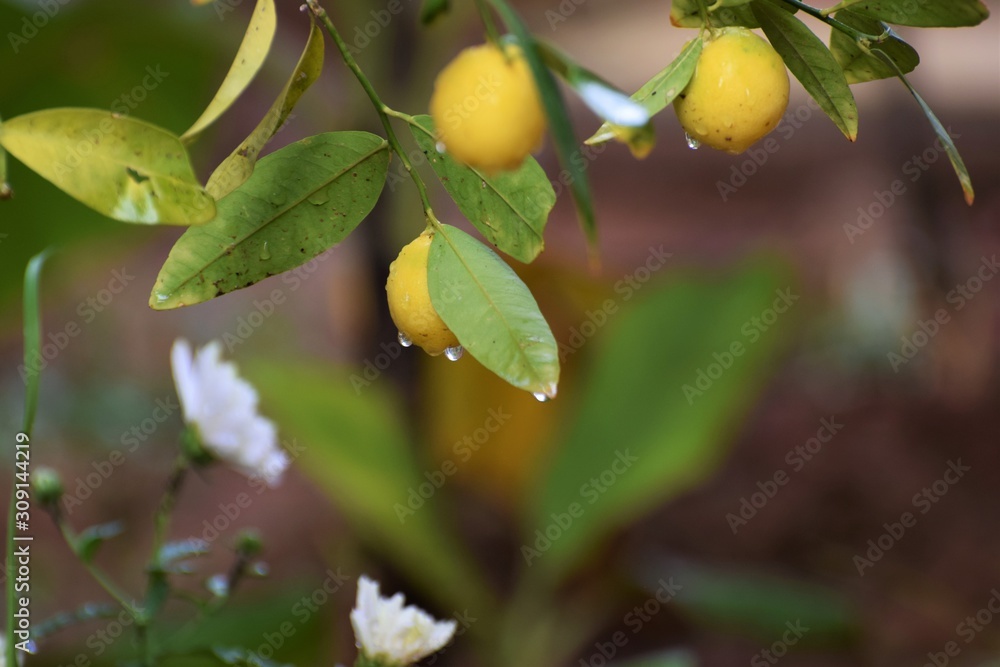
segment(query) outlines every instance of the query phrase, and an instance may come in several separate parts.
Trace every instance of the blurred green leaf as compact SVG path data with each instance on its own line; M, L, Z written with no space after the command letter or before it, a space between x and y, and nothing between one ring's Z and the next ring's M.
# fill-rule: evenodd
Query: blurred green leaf
M685 88L693 75L704 43L703 38L700 36L687 42L677 58L645 84L631 98L642 105L651 116L657 114L669 105ZM626 128L618 127L606 121L586 143L597 144L613 139L623 140L631 146L638 157L642 157L647 144L636 144L635 133ZM650 143L647 148L652 148Z
M584 103L598 116L616 125L635 128L646 126L650 120L650 115L644 107L633 100L626 94L602 78L583 67L565 53L547 42L539 41L538 48L545 64L562 78L579 96Z
M780 302L789 282L771 261L746 266L725 280L677 279L662 287L647 286L636 301L627 304L637 293L623 282L617 292L622 298L601 312L610 320L592 344L598 347L578 398L578 415L558 444L548 469L541 476L524 524L522 555L538 576L556 579L586 558L607 535L656 505L667 501L704 480L723 460L726 443L773 369L780 329L790 327L791 314L763 335L751 327L751 319ZM703 377L708 367L721 365L729 354L728 368L716 379ZM738 343L743 354L731 353Z
M899 25L922 27L958 27L978 25L989 17L989 9L979 0L846 0L827 11L849 8L865 13L874 18Z
M858 114L855 101L842 68L825 44L800 20L784 11L769 0L753 0L751 7L765 34L790 70L819 105L850 141L856 141L858 128Z
M208 180L206 190L218 200L231 192L247 180L253 172L256 161L262 149L282 126L302 95L317 79L322 71L324 59L324 40L322 30L313 22L305 48L289 80L262 120L246 140L218 166Z
M587 163L577 143L565 103L554 78L544 61L537 42L518 15L505 0L489 0L507 27L516 38L534 77L548 121L556 152L575 201L581 225L590 246L592 256L596 256L597 245L596 219L591 191L586 174Z
M166 130L133 118L95 109L57 108L34 112L9 119L0 126L0 142L12 155L63 191L95 210L116 220L135 223L192 225L207 222L215 216L214 202L197 181L185 149L178 138Z
M911 84L893 60L881 51L876 49L872 53L889 67L895 69L898 77L913 96L929 121L947 155L960 182L967 204L971 206L975 197L970 175L964 162L948 131L940 121L927 103Z
M550 212L556 201L556 195L544 171L533 157L528 156L518 170L488 174L458 162L446 154L437 153L433 119L429 116L417 116L415 120L419 126L411 128L413 136L445 188L453 198L462 213L487 239L502 251L525 263L533 261L544 247L543 232Z
M23 304L23 354L25 393L24 418L21 431L30 436L32 432L37 409L40 375L43 359L41 351L41 301L40 290L41 272L49 253L47 250L31 258L25 269ZM11 503L11 509L15 504Z
M192 538L169 542L162 546L156 560L162 568L176 561L204 555L210 552L208 543L202 539Z
M367 132L330 132L301 140L264 157L245 183L218 202L219 217L210 224L189 229L174 246L160 272L150 298L150 307L161 311L199 303L242 288L305 263L346 238L370 212L380 196L388 172L388 142Z
M804 643L818 644L846 639L858 630L860 618L847 596L832 588L808 582L754 572L725 570L691 562L672 559L655 565L655 572L645 575L647 587L656 588L657 573L668 572L672 581L682 587L671 602L684 614L708 628L737 633L763 641L771 641L781 636L788 622L806 629Z
M698 663L696 656L693 652L681 650L673 650L660 653L643 655L632 659L612 663L612 667L697 667Z
M436 499L427 500L416 490L422 485L434 489L416 462L407 428L400 420L402 409L388 388L376 385L378 375L366 378L367 370L351 375L347 371L310 361L301 363L264 362L249 366L248 373L261 392L266 410L302 448L296 464L338 507L362 538L378 547L384 556L431 596L453 609L488 613L490 597L478 575L439 515Z
M831 31L830 48L834 56L843 69L848 83L853 84L898 76L896 72L878 57L863 51L854 39L835 28ZM903 73L912 72L919 63L919 56L914 48L903 41L894 31L890 31L885 41L870 46L879 50L894 61ZM841 10L834 15L837 20L864 33L872 35L880 35L889 28L883 23L851 10Z
M458 228L442 224L434 235L428 259L428 287L434 308L465 349L485 367L512 385L533 393L543 401L556 396L560 369L557 343L532 294L510 267L491 250Z
M90 563L101 545L106 541L120 535L124 529L123 525L117 521L88 527L75 537L74 549L81 561L85 563Z
M263 65L271 46L276 30L276 12L274 0L258 0L247 28L245 35L231 67L215 96L195 123L180 138L187 142L194 140L201 132L217 120L244 91Z
M449 0L424 0L421 10L420 17L422 24L427 25L431 24L438 18L446 13L450 10L450 4Z

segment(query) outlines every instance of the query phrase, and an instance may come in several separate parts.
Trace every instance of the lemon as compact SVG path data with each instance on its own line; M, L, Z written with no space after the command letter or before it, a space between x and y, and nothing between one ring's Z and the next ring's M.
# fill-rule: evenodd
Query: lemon
M788 106L789 80L783 61L767 41L742 27L730 27L723 29L704 46L691 81L674 102L675 111L682 126L690 137L705 145L738 155L776 128Z
M432 306L427 277L428 255L433 236L433 232L425 232L404 247L390 266L386 287L388 304L391 316L400 333L431 355L441 355L447 348L460 345L457 339Z
M510 44L504 52L492 43L465 49L438 74L430 103L430 110L440 139L449 154L462 163L491 172L515 169L523 162L524 158L540 145L546 126L545 116L533 77L520 49Z

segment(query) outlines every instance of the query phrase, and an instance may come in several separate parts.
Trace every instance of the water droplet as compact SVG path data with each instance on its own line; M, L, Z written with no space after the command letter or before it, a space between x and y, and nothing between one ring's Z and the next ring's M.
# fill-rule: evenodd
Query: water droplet
M697 150L701 146L701 142L696 139L685 132L685 136L686 142L688 147L693 150Z
M481 187L482 189L486 189L487 185L484 179L481 183Z
M260 561L254 564L251 569L251 572L254 576L263 577L267 576L270 572L270 568L268 564L264 562Z
M464 350L461 345L459 345L446 348L444 352L445 357L450 361L457 361L463 356Z
M161 303L166 301L169 300L170 296L169 294L161 293L157 292L159 293L156 293L156 300Z
M734 121L731 117L727 117L723 119L723 124L728 128L732 128L734 125Z
M259 257L260 261L266 261L271 258L271 254L268 241L264 241L264 242L260 250Z
M666 94L668 97L672 97L676 96L676 88L671 88L666 91Z
M308 199L309 203L316 205L321 205L325 204L329 201L329 197L325 191L319 191L309 196Z
M405 348L411 347L413 345L413 341L404 333L401 331L397 333L397 337L399 344Z
M544 387L543 391L535 392L532 395L540 402L548 402L556 397L558 389L556 383L550 383Z
M550 400L549 396L542 392L534 392L533 394L534 398L540 402L546 402Z
M222 574L215 574L206 581L206 588L214 595L218 597L225 597L228 593L228 581L226 576Z
M446 147L444 143L440 141L436 143L435 147L438 153L443 154L446 152Z

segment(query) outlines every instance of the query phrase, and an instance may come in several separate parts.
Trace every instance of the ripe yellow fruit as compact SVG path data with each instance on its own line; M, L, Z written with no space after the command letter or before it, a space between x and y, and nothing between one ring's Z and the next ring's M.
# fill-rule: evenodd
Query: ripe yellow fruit
M457 339L432 306L427 277L428 255L433 236L432 232L425 232L403 248L390 266L386 287L388 304L391 316L399 331L407 338L433 356L442 354L447 348L460 345Z
M691 81L674 102L675 111L682 126L691 138L711 147L734 154L740 154L775 128L780 121L787 107L789 94L789 80L783 61L767 41L742 27L730 27L724 29L704 46Z
M522 163L525 157L540 145L546 128L545 116L533 77L520 49L512 44L505 48L506 55L494 44L486 44L465 49L438 74L430 103L430 110L440 139L449 154L460 162L491 172L514 169Z

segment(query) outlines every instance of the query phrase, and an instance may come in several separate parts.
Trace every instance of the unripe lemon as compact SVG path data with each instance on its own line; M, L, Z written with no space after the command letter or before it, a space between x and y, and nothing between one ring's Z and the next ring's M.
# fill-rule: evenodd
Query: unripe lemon
M546 126L545 116L533 77L520 49L512 45L506 46L506 55L492 43L464 49L437 77L430 103L430 110L440 139L449 154L460 162L491 172L517 168L528 154L540 145Z
M789 80L783 61L767 41L742 27L729 27L705 45L697 63L695 72L689 84L674 102L675 111L682 126L691 138L711 147L734 154L740 154L775 128L786 110L789 96Z
M426 231L403 248L390 266L386 287L388 304L391 316L400 333L431 355L441 355L447 348L459 345L458 340L434 309L429 292L427 274L428 256L433 234Z

